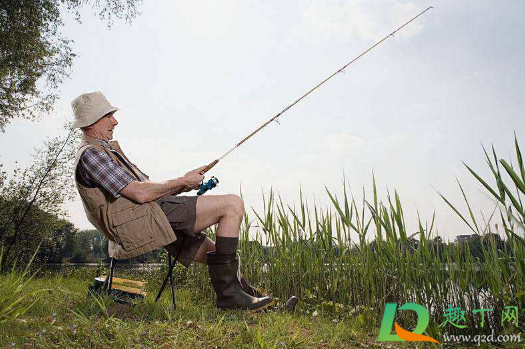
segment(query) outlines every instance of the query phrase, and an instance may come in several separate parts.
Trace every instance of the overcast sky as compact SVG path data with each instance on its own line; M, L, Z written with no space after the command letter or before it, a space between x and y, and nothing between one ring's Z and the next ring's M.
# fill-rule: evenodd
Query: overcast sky
M76 57L70 80L63 84L55 113L37 123L17 121L8 126L5 134L0 134L1 160L9 171L17 159L21 165L29 164L31 148L40 146L46 137L59 135L65 119L72 120L70 101L83 92L102 91L112 103L120 108L115 136L130 159L154 180L174 178L215 159L310 88L410 18L432 4L435 8L391 38L283 115L279 126L274 122L226 158L208 174L218 177L221 185L209 194L239 193L241 185L247 208L261 209L262 194L272 187L281 193L284 203L297 203L301 186L306 197L328 208L325 186L341 196L343 172L359 200L363 187L371 195L372 171L376 178L381 198L386 199L387 189L399 191L410 230L417 229L417 210L424 219L431 219L434 210L440 235L450 238L470 232L436 193L437 189L463 208L456 177L461 181L475 209L490 213L495 205L465 169L462 160L487 177L489 173L480 144L494 144L501 157L508 158L513 150L513 131L523 140L525 125L525 41L525 1L402 1L398 0L200 1L144 1L140 16L129 25L118 21L110 30L87 9L80 24L67 14L64 33L75 42ZM79 229L91 228L79 200L67 205L71 219Z

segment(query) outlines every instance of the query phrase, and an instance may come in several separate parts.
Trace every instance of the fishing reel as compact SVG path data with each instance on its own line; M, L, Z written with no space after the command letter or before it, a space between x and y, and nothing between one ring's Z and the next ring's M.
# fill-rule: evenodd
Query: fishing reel
M212 189L216 187L219 182L219 181L216 177L212 176L205 184L203 180L200 185L200 189L197 193L199 196Z

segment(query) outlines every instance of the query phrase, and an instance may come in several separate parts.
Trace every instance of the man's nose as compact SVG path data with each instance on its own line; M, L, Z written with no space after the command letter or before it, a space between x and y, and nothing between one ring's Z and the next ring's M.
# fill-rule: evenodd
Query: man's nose
M111 120L112 125L116 126L117 124L118 126L118 122L112 115Z

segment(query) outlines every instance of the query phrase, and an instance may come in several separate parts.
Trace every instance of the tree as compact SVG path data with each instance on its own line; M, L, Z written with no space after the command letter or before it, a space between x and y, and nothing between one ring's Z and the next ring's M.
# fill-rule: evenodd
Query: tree
M34 162L29 168L15 170L8 180L0 181L0 245L3 249L1 265L4 269L17 260L23 259L31 255L39 244L46 241L56 228L59 221L58 217L65 214L63 206L64 202L73 198L76 193L73 180L73 159L75 155L79 140L78 134L71 137L71 133L66 140L58 137L46 141L43 147L34 153Z
M109 241L108 240L102 233L98 232L98 230L92 230L93 234L93 254L96 259L98 259L105 260L109 258L108 253L108 245Z
M129 23L137 14L137 6L142 0L0 0L0 131L5 132L6 125L14 118L20 118L34 120L44 112L50 112L57 98L59 85L69 76L75 55L72 49L73 41L64 37L60 31L63 26L62 12L74 12L79 23L81 18L79 10L86 4L91 4L93 11L98 13L100 18L107 21L109 27L114 18L123 18Z
M41 245L37 255L39 260L45 263L62 263L67 257L71 257L73 252L76 235L78 231L71 222L59 218L54 216L56 222L55 227L50 234L45 234Z
M84 230L77 233L76 236L75 243L70 262L79 263L93 262L95 259L93 253L93 234L98 231L88 230Z

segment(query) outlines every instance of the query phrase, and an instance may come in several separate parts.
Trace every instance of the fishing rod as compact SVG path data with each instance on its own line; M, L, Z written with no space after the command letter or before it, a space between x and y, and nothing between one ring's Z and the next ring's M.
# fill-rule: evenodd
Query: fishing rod
M429 10L433 8L432 5L412 18L363 52L329 76L314 87L309 90L291 104L263 124L239 142L233 147L217 159L208 164L200 173L202 176L216 165L224 158L265 127L272 122L275 121L283 114L307 96L336 75L344 71L349 66L389 38L394 36L395 34L406 26ZM202 182L198 195L201 195L217 186L219 182L217 178L213 177L206 183Z

